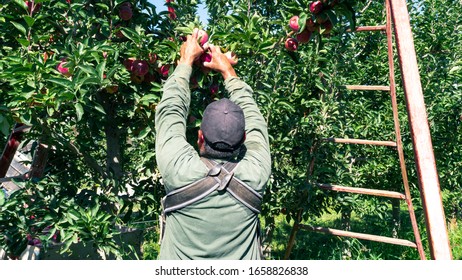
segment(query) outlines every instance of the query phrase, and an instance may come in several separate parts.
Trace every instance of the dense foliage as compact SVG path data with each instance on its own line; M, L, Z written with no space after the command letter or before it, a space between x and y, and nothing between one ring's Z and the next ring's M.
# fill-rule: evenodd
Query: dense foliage
M237 1L205 0L210 18L206 26L195 17L198 2L194 1L165 1L169 9L163 12L146 0L43 1L3 0L0 9L0 146L3 147L14 122L32 125L23 142L36 141L49 146L47 167L43 177L18 182L23 188L7 197L0 192L0 244L12 257L18 256L27 244L40 243L47 249L57 243L63 243L62 252L68 252L74 243L92 244L101 257L127 258L128 254L117 246L118 226L156 229L163 189L160 175L156 167L154 148L155 133L153 116L161 95L162 83L174 68L183 38L195 27L204 28L210 36L209 41L238 56L237 73L255 90L255 97L269 126L273 171L264 202L265 242L270 243L275 224L282 215L287 222L297 219L312 223L327 213L341 213L343 217L357 216L363 229L377 229L380 235L409 237L409 227L393 228L389 201L323 191L315 187L315 182L403 191L397 151L391 148L332 144L322 140L331 137L394 140L394 129L389 95L383 92L348 91L342 85L387 85L388 67L385 33L347 33L356 26L385 24L383 1L324 1L324 13L314 13L308 0L278 1ZM458 145L462 140L462 118L461 99L462 55L461 4L449 0L437 1L408 1L439 173L448 217L460 220L462 151ZM223 84L219 76L196 65L191 83L192 103L188 127L188 139L194 144L203 109L212 100L223 96ZM399 111L407 165L417 210L421 208L402 88L398 88ZM333 252L320 252L321 246L313 248L304 255L297 252L296 258L337 258ZM310 19L318 23L306 41L299 37ZM383 258L419 258L416 252L403 251ZM298 31L291 28L288 23L295 14L301 19ZM296 51L286 47L288 38L297 39ZM338 258L356 258L351 252ZM379 249L368 256L381 257ZM418 215L419 222L423 226L424 216ZM288 240L286 235L280 237L282 244Z

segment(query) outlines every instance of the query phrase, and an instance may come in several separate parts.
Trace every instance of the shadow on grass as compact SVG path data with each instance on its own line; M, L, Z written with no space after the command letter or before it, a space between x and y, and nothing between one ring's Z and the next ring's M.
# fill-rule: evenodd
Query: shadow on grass
M418 260L420 259L417 249L410 247L345 237L341 237L317 232L313 232L301 229L297 233L294 244L289 259L296 260ZM392 237L392 224L386 220L380 220L375 218L375 216L364 216L360 219L354 217L351 222L351 231L356 232ZM289 224L285 221L284 217L277 217L277 226L273 234L272 249L268 259L280 260L284 259L285 253L293 225L293 221ZM401 211L401 226L397 238L415 241L414 235L408 213L407 211ZM321 218L303 223L306 224L337 229L341 229L341 223L338 217ZM419 228L424 249L427 253L424 223L421 222Z

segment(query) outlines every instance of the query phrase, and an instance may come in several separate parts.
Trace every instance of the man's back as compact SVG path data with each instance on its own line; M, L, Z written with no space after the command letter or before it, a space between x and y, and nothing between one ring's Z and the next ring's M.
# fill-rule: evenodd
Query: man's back
M167 214L165 231L161 246L160 259L200 259L204 258L221 259L260 259L260 245L258 241L259 227L258 215L226 192L214 191L191 205ZM166 192L169 193L194 183L207 175L208 169L201 159L198 153L186 140L186 125L191 97L190 98L189 81L192 70L191 65L179 64L173 73L165 83L162 99L156 110L156 158ZM229 95L229 99L241 108L245 117L245 154L234 170L234 176L246 184L262 196L271 172L271 161L268 138L267 125L252 96L253 91L247 84L235 76L222 75L227 77L225 81L225 87Z

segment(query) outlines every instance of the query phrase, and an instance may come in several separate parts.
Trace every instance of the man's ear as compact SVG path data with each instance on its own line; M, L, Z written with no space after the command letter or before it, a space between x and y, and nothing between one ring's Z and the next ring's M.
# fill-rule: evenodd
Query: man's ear
M202 131L202 130L199 129L198 132L198 136L197 143L199 147L202 146L205 141Z

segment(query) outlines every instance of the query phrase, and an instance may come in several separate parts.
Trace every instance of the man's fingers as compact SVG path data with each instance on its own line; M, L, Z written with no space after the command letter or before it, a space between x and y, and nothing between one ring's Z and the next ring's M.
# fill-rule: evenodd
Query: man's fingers
M210 47L211 46L207 41L202 47L204 51L207 51Z
M221 48L219 46L215 46L216 52L221 54L222 52L221 53Z
M198 35L199 29L198 28L194 28L192 34L192 38L196 40L198 39Z

